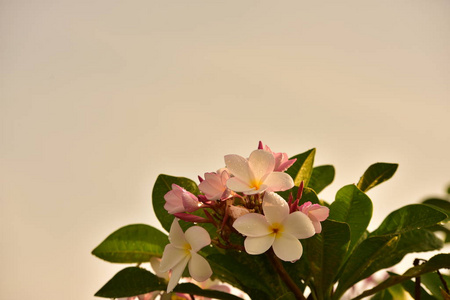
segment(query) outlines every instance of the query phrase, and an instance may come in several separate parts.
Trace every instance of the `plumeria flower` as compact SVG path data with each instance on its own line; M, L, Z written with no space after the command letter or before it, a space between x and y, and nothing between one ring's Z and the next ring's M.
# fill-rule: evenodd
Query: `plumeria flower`
M248 195L260 193L266 190L269 191L284 191L293 187L294 183L292 179L288 174L280 172L274 172L275 160L271 153L261 149L253 151L248 159L238 155L225 155L225 161L227 168L234 177L227 180L227 187L236 192L242 192Z
M227 170L224 168L215 172L209 173L205 173L205 179L199 184L199 188L205 195L208 200L222 200L226 199L230 195L230 191L228 189L226 185L227 180L231 177Z
M164 208L171 214L186 212L191 212L195 211L200 207L200 203L195 195L187 191L183 188L175 184L172 184L172 190L166 193L164 197L166 201Z
M299 207L299 210L308 216L312 222L314 226L315 230L316 233L320 233L322 231L322 227L320 222L325 220L328 218L329 214L329 210L327 207L319 205L320 204L313 204L309 201Z
M285 153L276 153L271 150L267 145L263 145L260 141L259 144L258 149L263 149L273 154L275 160L275 164L274 171L279 172L283 172L285 171L295 163L297 159L293 159L289 160L288 155Z
M271 247L278 258L285 261L296 261L302 256L303 249L299 239L309 238L315 234L315 230L312 221L303 213L298 211L289 214L289 208L287 202L277 194L273 193L266 193L264 197L262 206L264 214L250 213L239 218L233 223L233 227L239 232L247 237L244 242L245 251L249 254L256 255L264 253Z
M207 280L213 274L210 266L206 259L201 256L197 253L200 249L210 244L211 240L209 234L204 228L197 226L190 227L184 234L178 222L178 219L175 218L171 226L169 236L170 243L165 247L159 269L160 272L166 272L171 270L171 274L167 289L167 293L172 291L181 277L186 265L188 265L189 272L192 278L200 282Z

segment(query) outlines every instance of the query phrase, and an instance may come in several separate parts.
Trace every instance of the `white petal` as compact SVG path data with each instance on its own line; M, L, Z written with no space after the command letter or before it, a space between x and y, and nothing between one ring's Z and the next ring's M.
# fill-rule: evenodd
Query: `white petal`
M226 168L227 166L228 171L245 182L250 182L253 178L253 176L249 168L247 160L241 156L232 154L234 155L226 155L225 158Z
M171 292L177 284L180 279L185 268L190 258L190 256L186 256L183 260L172 269L171 277L170 278L167 289L167 293Z
M159 268L160 273L161 272L166 272L173 268L175 266L187 256L187 252L188 251L176 248L171 244L167 244L165 248L163 254Z
M281 234L276 237L272 247L277 257L284 261L295 261L299 259L303 253L303 249L301 244L299 240L290 234Z
M246 236L253 237L263 236L271 233L269 226L270 226L266 219L263 215L255 213L249 213L238 218L233 224L233 226L237 231Z
M191 250L191 255L192 255L188 265L189 271L190 274L193 279L200 282L204 281L211 277L212 273L212 270L207 260L203 257L196 253L192 251Z
M282 197L277 194L272 192L268 193L266 193L263 199L263 205L262 203L264 214L269 224L277 223L281 224L284 220L289 214L289 208L287 203Z
M271 153L264 150L254 150L250 155L248 161L248 165L254 176L258 180L264 177L270 173L274 171L275 161L273 156Z
M273 172L268 175L264 182L268 187L269 192L270 191L284 191L292 188L294 185L293 178L292 180L291 176L286 173L278 172Z
M191 249L195 252L199 251L202 248L210 244L211 240L209 235L207 231L203 228L199 226L193 226L186 230L185 235L187 242L191 245Z
M268 235L257 237L247 237L244 242L244 246L247 253L252 255L256 255L261 254L265 252L271 247L273 243L275 238L275 234L268 234Z
M169 240L173 246L174 246L181 249L184 248L184 247L187 242L185 238L184 234L178 222L178 218L175 218L172 223L169 234Z
M249 184L236 177L231 177L233 178L228 179L226 184L228 188L236 192L244 192L252 190L252 189L249 185Z
M292 234L295 238L299 239L303 239L311 237L315 234L315 230L312 221L303 212L297 211L292 213L288 216L283 224L284 228L284 232Z

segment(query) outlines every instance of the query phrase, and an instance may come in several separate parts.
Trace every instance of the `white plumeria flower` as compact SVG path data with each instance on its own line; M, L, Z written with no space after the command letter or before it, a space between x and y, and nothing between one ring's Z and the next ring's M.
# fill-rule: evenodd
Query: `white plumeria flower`
M261 193L266 190L269 191L284 191L293 187L294 183L290 175L282 172L274 172L275 164L275 158L271 153L264 150L254 150L248 159L238 155L226 155L225 158L226 168L235 176L227 180L227 187L236 192L242 192L247 195Z
M240 217L234 222L233 226L237 231L246 236L244 243L245 250L249 254L256 255L264 253L271 247L278 258L285 261L295 261L299 259L303 252L303 248L299 240L311 237L316 233L312 222L304 213L297 211L289 214L289 208L287 202L277 194L273 193L266 193L264 197L262 206L265 215L254 213L250 213Z
M206 259L199 255L197 252L204 247L210 244L211 240L209 234L204 228L197 226L190 227L184 234L178 222L178 219L175 218L171 226L169 237L170 244L166 245L161 261L159 269L160 272L166 272L172 270L167 289L167 293L171 292L177 284L187 264L188 266L189 272L192 278L200 282L207 280L213 274L210 266Z

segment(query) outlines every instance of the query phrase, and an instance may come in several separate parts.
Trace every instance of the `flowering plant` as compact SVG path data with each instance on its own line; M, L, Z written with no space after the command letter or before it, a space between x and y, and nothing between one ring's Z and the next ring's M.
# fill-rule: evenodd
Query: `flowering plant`
M345 294L349 297L357 283L365 281L376 272L397 265L407 253L430 251L442 248L444 241L436 235L435 231L450 232L443 224L449 220L449 200L433 199L422 204L407 205L389 214L379 227L371 233L367 230L372 214L372 202L365 192L392 177L398 164L378 163L370 166L357 183L345 186L337 192L335 200L331 203L319 199L317 195L333 181L335 172L332 165L313 166L315 153L313 149L290 158L284 153L277 153L261 143L247 158L237 155L225 155L225 168L199 176L199 185L187 178L159 175L153 189L153 209L163 228L169 232L169 236L150 226L141 224L129 225L118 230L105 239L92 253L99 258L116 263L137 263L136 267L128 267L118 273L97 292L96 296L111 298L129 297L128 299L249 299L341 299ZM409 292L412 278L419 278L450 267L450 254L441 253L422 263L417 263L402 275L390 273L386 279L374 287L353 296L355 300L372 295L383 297L399 286ZM448 297L445 283L448 277L439 273L442 284L442 296L434 294L428 297ZM152 266L150 270L141 266L149 261ZM416 279L416 292L420 285L420 281ZM208 286L201 283L213 279ZM446 235L445 242L449 242L450 235Z

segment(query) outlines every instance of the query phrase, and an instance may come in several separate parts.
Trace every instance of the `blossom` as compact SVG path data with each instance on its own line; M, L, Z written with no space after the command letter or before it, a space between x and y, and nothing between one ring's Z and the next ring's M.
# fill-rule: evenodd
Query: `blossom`
M227 180L230 178L230 175L226 169L221 169L216 172L205 173L205 179L199 184L199 188L205 195L208 200L218 200L227 198L229 195L229 191L226 185Z
M288 155L285 153L277 153L273 152L267 145L264 146L260 141L258 149L264 149L264 150L269 152L273 155L275 160L275 164L274 171L278 172L282 172L286 171L289 167L293 165L297 159L293 159L289 160Z
M266 193L262 204L264 215L253 213L247 214L239 218L233 223L233 227L239 232L247 237L244 242L244 246L247 253L254 255L265 253L271 247L278 258L285 261L296 261L302 256L303 249L299 239L309 238L315 234L314 226L309 218L303 213L298 211L289 214L289 207L285 200L275 193Z
M322 231L322 227L320 222L325 220L328 218L329 214L329 210L327 207L319 205L320 204L313 204L309 201L299 207L299 211L300 211L308 216L312 222L314 226L315 230L316 233L320 233Z
M199 282L207 280L212 275L212 271L210 266L206 259L201 256L197 253L200 249L210 244L211 240L209 234L204 228L197 226L190 227L184 234L178 222L178 219L174 219L169 232L169 239L170 243L165 247L159 269L160 272L166 272L171 270L171 274L167 289L167 293L171 292L178 282L181 277L186 265L188 265L189 272L192 278Z
M227 187L232 190L238 192L242 192L247 195L261 193L266 190L269 191L282 191L287 190L293 187L294 183L290 175L280 172L274 172L275 160L272 154L264 150L259 149L252 152L248 159L238 155L225 155L225 161L227 168L234 176L227 181Z
M166 193L164 197L166 201L164 208L171 214L185 212L193 212L199 208L200 204L196 196L191 193L187 191L183 188L175 184L172 184L172 190Z

